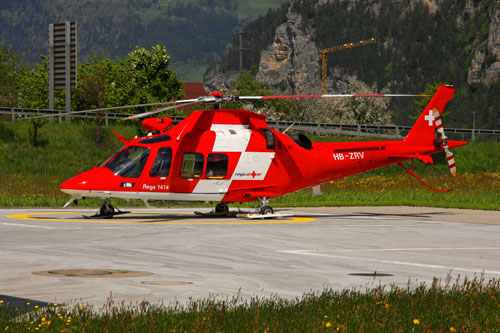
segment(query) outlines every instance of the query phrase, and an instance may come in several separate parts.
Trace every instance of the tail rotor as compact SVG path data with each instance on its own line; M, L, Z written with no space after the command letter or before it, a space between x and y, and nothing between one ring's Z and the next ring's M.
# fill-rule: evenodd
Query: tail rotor
M437 140L437 145L442 146L445 152L448 165L451 176L455 177L457 174L456 170L456 166L453 153L450 150L448 146L447 138L445 135L441 119L439 110L436 108L433 109L433 114L437 132L441 135L441 138Z

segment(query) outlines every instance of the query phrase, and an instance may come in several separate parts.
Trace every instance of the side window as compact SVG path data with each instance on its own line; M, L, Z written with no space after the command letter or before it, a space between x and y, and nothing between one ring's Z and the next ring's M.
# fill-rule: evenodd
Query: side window
M201 153L184 153L183 157L180 174L182 178L200 178L202 174L203 170L204 158Z
M172 149L169 147L161 147L158 151L156 158L152 167L150 171L150 177L167 177L169 174L172 158Z
M212 153L207 156L207 164L205 176L209 179L224 179L226 176L228 164L228 158L226 154Z
M262 129L265 135L266 139L266 148L269 149L275 149L275 140L274 135L271 130L267 129Z

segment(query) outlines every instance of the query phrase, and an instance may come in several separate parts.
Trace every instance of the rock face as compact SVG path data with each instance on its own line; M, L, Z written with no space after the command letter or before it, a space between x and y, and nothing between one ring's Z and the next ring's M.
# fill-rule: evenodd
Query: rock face
M290 6L285 22L276 28L273 43L260 53L260 60L256 79L276 88L286 94L300 94L321 93L321 62L319 49L314 42L314 30L307 26L300 14L292 11ZM487 14L490 20L490 24L487 38L471 50L473 56L468 71L468 84L480 83L489 85L497 78L500 72L500 1L496 1ZM480 0L465 0L463 14L456 17L457 30L461 30L465 25L464 20L474 17L484 9L484 2ZM351 80L343 68L329 68L328 77L328 92L338 91L344 85ZM217 75L204 83L213 89L225 90L237 79L238 75L225 74L224 77ZM422 3L428 8L429 14L437 13L445 0L403 0L411 7ZM366 0L365 2L368 10L376 14L383 4L381 0ZM316 0L318 5L327 3L333 0ZM358 0L341 0L354 5ZM385 47L391 47L391 42L387 39Z
M489 31L487 40L480 44L476 50L468 72L468 84L477 83L483 83L488 85L497 77L500 72L500 4L498 1L489 14L491 22L490 23Z
M279 89L286 93L297 94L319 92L321 88L320 55L318 49L312 40L311 33L306 26L305 30L302 26L302 19L300 15L289 10L287 17L287 21L281 25L276 29L273 43L266 49L261 52L261 57L258 72L256 76L257 80L264 81L271 86Z

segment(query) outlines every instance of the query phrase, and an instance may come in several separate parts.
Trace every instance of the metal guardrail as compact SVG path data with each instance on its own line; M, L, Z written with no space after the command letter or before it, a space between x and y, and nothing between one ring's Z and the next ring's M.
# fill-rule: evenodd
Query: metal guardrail
M412 126L381 125L351 124L316 123L306 122L277 121L267 121L268 125L273 128L280 130L284 130L290 128L295 131L300 131L320 135L341 135L361 137L399 138L403 138L410 130ZM49 120L59 117L60 122L67 116L60 114L67 112L63 110L29 109L4 107L0 107L0 114L4 114L11 115L11 120L14 121L19 118L24 118L31 114L46 115L50 115ZM446 134L449 138L465 140L470 138L472 142L479 135L493 138L497 142L500 135L500 130L476 129L445 128ZM109 120L119 120L131 115L129 114L104 112L105 127L109 126ZM86 112L72 115L71 118L95 118L95 112ZM186 118L174 116L172 118L175 124Z
M69 119L64 113L68 111L62 110L34 109L16 108L4 107L0 107L0 114L4 114L11 115L11 121L15 122L18 118L26 118L30 115L36 114L39 115L44 115L48 116L50 122L53 122L54 118L58 117L61 124L64 119ZM107 128L110 120L119 120L131 115L128 114L104 112L104 119ZM82 113L71 115L71 118L96 118L96 112L85 112Z

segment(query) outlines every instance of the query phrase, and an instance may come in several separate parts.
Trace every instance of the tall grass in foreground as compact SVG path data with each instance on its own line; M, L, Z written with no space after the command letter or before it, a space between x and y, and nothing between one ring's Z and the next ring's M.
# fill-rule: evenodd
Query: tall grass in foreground
M465 332L469 331L484 332L498 332L500 328L500 280L485 282L483 277L452 282L449 277L445 282L435 280L430 287L423 284L415 286L410 282L406 288L391 286L380 286L363 291L353 290L313 292L289 301L278 297L256 298L246 301L236 298L223 300L212 298L190 302L186 305L175 304L168 306L150 304L144 301L136 305L114 304L111 299L100 311L85 305L77 305L71 308L50 305L21 315L19 310L9 310L6 304L0 304L0 331L85 332L238 332L242 331L263 332L291 331L296 332L329 332L333 331L350 332L360 331L375 332Z

